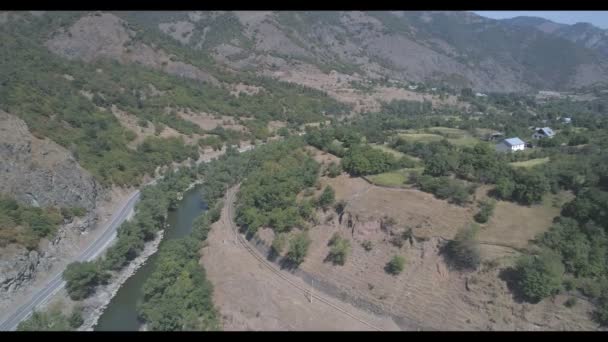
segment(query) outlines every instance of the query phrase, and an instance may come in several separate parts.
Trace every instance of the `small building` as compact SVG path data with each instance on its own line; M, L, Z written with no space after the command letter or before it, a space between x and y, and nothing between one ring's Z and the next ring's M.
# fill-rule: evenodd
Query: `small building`
M496 151L499 152L511 152L523 150L525 149L525 142L518 138L518 137L514 137L512 138L504 139L499 143L495 145Z
M535 128L535 131L533 135L531 136L535 139L549 138L553 138L555 134L555 133L551 128L547 127L542 127L544 128Z
M474 96L479 97L487 97L487 94L482 93L478 92L474 94L476 95Z
M565 117L567 118L563 118L563 122L567 124L570 124L571 122L571 118L569 117Z
M491 141L496 141L504 138L504 134L500 132L494 132L492 133L491 133L486 136L486 140Z

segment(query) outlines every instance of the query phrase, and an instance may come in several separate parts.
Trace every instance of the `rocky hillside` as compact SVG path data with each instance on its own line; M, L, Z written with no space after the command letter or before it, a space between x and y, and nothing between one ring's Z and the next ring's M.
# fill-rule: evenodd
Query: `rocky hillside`
M0 110L0 193L9 194L21 202L33 206L81 207L89 210L94 209L99 190L98 184L88 172L80 167L72 155L62 147L47 139L39 139L32 135L23 121L16 117Z
M491 91L521 91L541 88L560 89L583 86L601 81L608 75L608 65L591 40L582 45L565 33L558 36L533 27L484 18L467 12L316 12L157 12L115 13L131 24L146 30L162 32L183 46L211 54L215 61L236 70L255 70L261 74L277 75L310 65L327 72L333 69L344 74L358 73L371 78L388 77L408 82L447 83L455 87L469 87Z
M577 23L573 25L559 24L545 19L533 17L517 17L515 18L503 20L506 24L530 27L538 29L546 33L559 37L564 38L579 45L595 51L608 58L608 30L604 30L587 23Z

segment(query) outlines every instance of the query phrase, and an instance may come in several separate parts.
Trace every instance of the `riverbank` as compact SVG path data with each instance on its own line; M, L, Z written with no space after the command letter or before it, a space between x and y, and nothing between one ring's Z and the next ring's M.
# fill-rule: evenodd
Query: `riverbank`
M99 287L96 291L95 295L85 300L85 309L83 313L84 324L77 330L82 331L93 331L100 318L104 313L106 309L118 292L128 279L136 273L141 267L145 265L149 258L157 252L167 229L171 228L168 223L164 230L160 231L155 239L149 242L139 256L132 261L129 265L119 272L117 277L113 277L112 282L104 287ZM177 197L179 201L183 201L184 195L203 182L202 178L191 183L186 189L179 193ZM164 215L167 220L168 213ZM87 307L90 310L87 312Z
M77 330L82 331L93 331L99 319L106 308L125 282L141 267L145 264L149 257L157 252L164 235L164 231L159 231L155 239L149 242L139 256L132 261L129 265L119 272L112 282L107 285L97 288L95 295L84 300L83 305L83 314L84 324Z

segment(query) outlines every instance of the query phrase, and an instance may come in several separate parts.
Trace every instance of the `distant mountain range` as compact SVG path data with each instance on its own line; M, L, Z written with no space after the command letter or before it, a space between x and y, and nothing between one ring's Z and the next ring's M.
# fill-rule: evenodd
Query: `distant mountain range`
M540 18L524 17L502 20L489 19L469 12L331 12L323 11L301 12L238 12L129 12L72 14L72 21L53 32L47 32L48 38L45 44L51 51L67 58L88 61L101 57L113 58L126 63L136 62L173 73L190 75L195 78L213 82L211 69L220 68L237 72L248 72L280 78L286 73L301 71L312 76L317 71L328 74L332 69L344 74L357 74L364 78L389 78L402 81L449 85L456 88L469 87L478 90L504 92L534 91L540 89L565 90L594 84L608 79L608 32L588 24L562 25ZM193 62L182 56L204 56L211 61L206 68L192 68ZM161 66L163 57L181 50L182 60L172 60ZM156 51L150 47L169 39L175 47ZM56 16L56 12L37 15Z
M566 39L577 44L601 53L604 57L608 58L608 30L605 30L588 23L578 23L570 25L556 23L546 19L534 17L515 17L515 18L501 20L506 23L512 25L535 28L552 35Z

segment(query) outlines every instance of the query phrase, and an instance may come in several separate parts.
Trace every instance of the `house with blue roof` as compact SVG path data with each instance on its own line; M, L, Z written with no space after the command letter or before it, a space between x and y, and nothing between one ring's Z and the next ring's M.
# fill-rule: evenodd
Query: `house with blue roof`
M495 145L496 151L501 152L511 152L523 150L525 149L525 142L521 140L521 139L517 137L513 137L513 138L504 139L499 143Z

